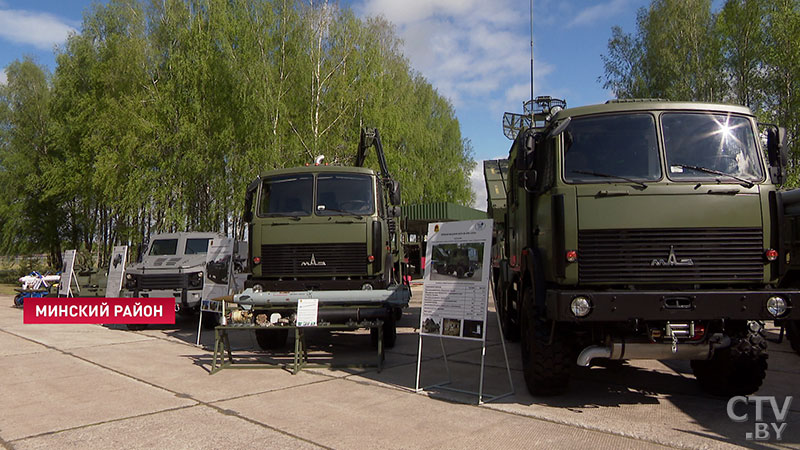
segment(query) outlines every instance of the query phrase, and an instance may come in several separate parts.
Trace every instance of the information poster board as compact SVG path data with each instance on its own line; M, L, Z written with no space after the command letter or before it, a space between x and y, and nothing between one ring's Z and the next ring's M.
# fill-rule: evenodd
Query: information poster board
M208 251L206 257L206 278L204 282L201 303L201 310L206 311L219 313L223 312L221 302L212 301L210 299L224 296L229 294L231 270L230 264L231 264L234 247L234 240L230 238L215 238L210 241Z
M421 335L485 341L488 304L488 290L493 220L489 219L468 221L435 223L429 224L424 279L424 285L420 329Z
M313 327L317 326L318 316L318 299L299 299L298 303L296 321L296 326L301 327Z
M59 283L58 296L70 296L71 292L71 286L73 278L76 255L76 250L66 250L63 255L63 266Z
M106 297L117 298L121 290L125 270L127 253L127 246L114 246L113 250L108 273L108 277L106 293Z

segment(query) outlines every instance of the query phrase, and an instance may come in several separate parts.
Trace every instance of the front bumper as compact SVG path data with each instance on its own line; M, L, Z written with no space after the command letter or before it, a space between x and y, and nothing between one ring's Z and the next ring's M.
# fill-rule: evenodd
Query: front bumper
M548 290L546 297L547 316L558 321L595 322L618 322L638 319L643 320L713 320L717 319L740 320L772 320L777 319L766 310L767 299L773 296L783 297L788 302L788 311L778 319L800 318L800 314L792 308L800 303L800 290L762 290L756 291L734 290L704 291L603 291L581 290ZM570 304L577 295L589 298L592 304L592 311L585 318L576 318L571 311Z
M180 309L190 309L199 306L202 298L202 290L198 289L187 290L189 289L176 288L178 289L169 289L153 290L149 289L137 290L125 290L120 294L125 297L166 298L175 298L176 311Z

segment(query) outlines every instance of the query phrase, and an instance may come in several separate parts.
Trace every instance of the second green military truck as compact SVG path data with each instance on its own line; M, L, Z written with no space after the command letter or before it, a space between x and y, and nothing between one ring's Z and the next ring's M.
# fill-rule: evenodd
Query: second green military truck
M536 98L528 115L512 115L504 120L514 140L507 160L485 161L490 216L496 220L493 274L495 301L508 337L521 339L524 374L528 389L537 395L564 392L574 365L608 364L609 360L644 359L689 359L696 378L705 389L721 395L748 394L757 390L765 377L767 361L764 321L797 317L792 308L800 299L800 291L781 287L790 257L781 228L784 200L776 188L784 173L783 129L770 125L759 126L748 108L729 105L658 101L611 101L606 104L566 109L563 101L544 97Z
M290 317L296 311L299 298L315 298L319 300L319 321L333 323L354 323L366 320L383 320L384 345L393 347L396 336L396 320L408 304L410 291L401 274L402 247L400 243L400 186L389 174L378 129L366 129L362 131L355 166L327 166L319 157L314 165L266 172L253 181L246 190L245 217L248 226L251 273L244 292L234 297L237 304L253 306L253 317ZM289 330L276 327L256 331L258 344L265 349L283 346ZM364 167L369 147L373 146L381 169L379 173Z

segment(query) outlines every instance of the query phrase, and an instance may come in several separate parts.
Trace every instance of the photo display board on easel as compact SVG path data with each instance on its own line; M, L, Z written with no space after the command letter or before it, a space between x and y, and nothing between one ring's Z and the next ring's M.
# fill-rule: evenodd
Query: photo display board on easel
M109 267L106 293L106 297L114 298L118 297L122 287L127 255L127 246L115 246L113 249L112 255Z
M59 282L58 295L60 297L68 297L72 296L71 284L73 283L74 273L74 267L77 250L66 250L63 255L63 269L61 273L61 277ZM76 284L77 280L75 280Z
M428 233L420 330L421 335L485 341L486 336L486 322L488 306L488 288L493 220L484 220L438 223L430 224Z

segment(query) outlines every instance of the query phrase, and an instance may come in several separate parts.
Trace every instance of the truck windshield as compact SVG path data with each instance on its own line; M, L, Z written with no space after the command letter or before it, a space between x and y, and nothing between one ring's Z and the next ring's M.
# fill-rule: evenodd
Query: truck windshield
M259 208L259 215L271 217L290 216L307 216L311 214L313 177L310 173L301 175L294 175L270 177L265 179L262 187Z
M184 254L188 255L191 254L203 254L207 253L209 244L210 238L190 238L186 240L186 245Z
M373 179L369 175L325 173L317 175L316 215L370 215L374 212L373 191Z
M175 255L177 250L178 239L155 239L151 245L149 255L152 256L171 255Z
M649 114L617 114L573 119L564 134L564 177L567 182L582 183L594 183L601 182L634 180L639 181L655 181L661 178L656 129L654 118Z
M764 179L751 122L747 118L725 114L695 113L666 113L661 118L669 178L677 181L690 180L716 180L735 183L739 180L758 181Z

